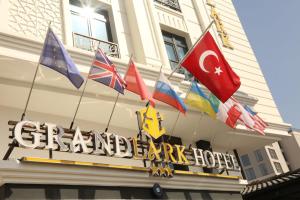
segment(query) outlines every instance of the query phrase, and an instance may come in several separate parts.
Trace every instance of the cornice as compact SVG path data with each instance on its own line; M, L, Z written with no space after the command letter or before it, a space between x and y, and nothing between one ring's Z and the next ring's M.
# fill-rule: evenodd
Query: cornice
M152 188L154 183L159 183L163 188L178 189L201 190L211 190L240 192L245 185L241 180L228 179L211 177L204 177L180 175L176 175L172 178L151 177L149 174L141 171L128 171L112 169L101 169L93 167L82 166L82 167L77 166L31 163L25 163L14 160L10 160L8 161L0 161L0 184L2 185L8 183L31 184L52 184L75 185L113 186L126 187L145 187Z

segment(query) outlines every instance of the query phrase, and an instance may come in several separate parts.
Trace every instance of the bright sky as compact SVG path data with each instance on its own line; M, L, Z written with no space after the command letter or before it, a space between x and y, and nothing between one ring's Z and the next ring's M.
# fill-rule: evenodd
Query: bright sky
M300 7L300 0L233 0L235 6L246 33L271 91L276 104L285 122L292 124L294 128L300 128L300 21L299 23L300 15L299 9Z

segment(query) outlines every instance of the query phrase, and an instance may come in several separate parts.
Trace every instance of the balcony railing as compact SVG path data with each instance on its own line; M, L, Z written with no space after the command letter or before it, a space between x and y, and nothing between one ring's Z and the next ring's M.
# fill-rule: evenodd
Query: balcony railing
M180 11L181 13L181 10L178 0L154 0L154 1L159 3L163 5L168 7L177 11Z
M73 46L78 48L94 52L98 47L101 48L106 55L119 58L120 57L118 44L117 44L110 42L101 40L91 37L77 33L73 33Z

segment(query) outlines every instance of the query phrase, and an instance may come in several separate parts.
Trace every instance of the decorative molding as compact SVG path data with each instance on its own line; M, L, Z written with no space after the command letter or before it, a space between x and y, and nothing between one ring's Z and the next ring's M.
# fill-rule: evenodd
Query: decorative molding
M115 169L79 166L64 165L41 163L27 163L14 160L10 160L8 161L0 161L0 184L2 185L8 183L31 184L56 184L58 183L66 185L84 185L107 186L132 187L152 187L154 183L159 183L163 188L178 189L201 190L211 190L239 192L247 185L241 180L237 179L230 179L211 177L207 176L199 177L198 175L192 176L178 174L171 179L158 177L149 177L149 173L145 173L144 171L126 171L122 169Z
M183 16L182 13L180 13L157 3L155 3L156 13L160 23L166 26L174 28L184 32L188 32L186 24Z
M41 39L44 39L46 32L50 22L51 22L51 26L55 31L60 38L62 34L61 31L62 21L60 12L61 12L61 0L23 0L21 1L9 0L9 18L8 25L13 31L21 33L27 36L33 37Z
M241 177L239 176L233 176L220 174L216 174L200 172L184 171L171 169L169 166L162 169L162 167L155 167L153 166L149 168L143 167L120 165L104 164L100 163L84 162L80 161L62 160L51 159L41 158L27 157L25 157L20 160L23 162L33 163L46 164L50 164L69 165L73 166L92 167L100 168L113 169L119 170L136 171L147 172L147 173L151 172L151 173L159 171L164 173L165 169L168 173L172 173L171 177L173 177L173 174L177 174L191 176L206 177L219 178L237 180L241 179Z

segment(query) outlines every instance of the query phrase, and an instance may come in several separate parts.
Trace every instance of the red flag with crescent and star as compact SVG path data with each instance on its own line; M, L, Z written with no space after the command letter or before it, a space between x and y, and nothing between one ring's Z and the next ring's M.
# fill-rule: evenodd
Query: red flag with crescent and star
M241 82L239 77L232 69L224 57L213 38L208 31L203 37L194 47L189 54L188 53L180 64L189 71L197 79L204 85L219 99L224 103L235 93L240 86Z

